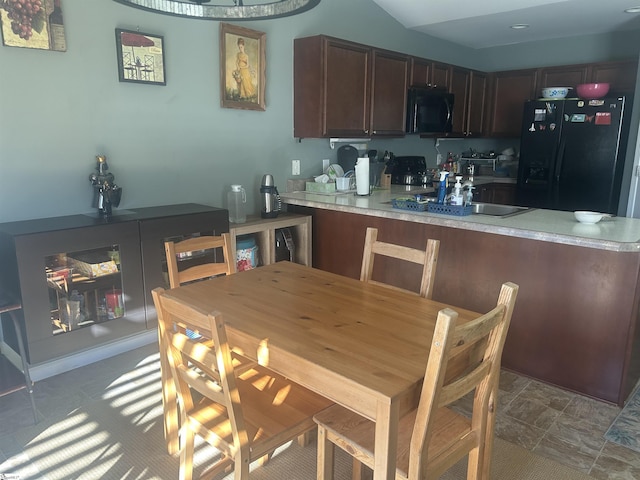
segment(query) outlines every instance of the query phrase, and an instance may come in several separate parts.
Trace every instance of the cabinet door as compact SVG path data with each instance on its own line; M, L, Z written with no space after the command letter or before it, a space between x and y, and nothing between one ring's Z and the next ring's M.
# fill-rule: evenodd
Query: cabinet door
M516 201L516 187L514 184L494 183L492 186L493 193L492 196L493 198L492 203L499 204L510 205L514 205Z
M538 90L535 95L542 96L541 89L547 87L570 87L575 88L577 84L585 83L587 79L587 65L572 65L570 66L564 66L541 68L539 75ZM574 91L569 93L568 97L576 96Z
M484 203L493 203L493 189L492 184L483 184L485 185L480 185L476 187L476 192L473 192L475 196L477 193L478 201Z
M433 62L431 66L431 85L435 88L444 88L448 90L450 86L451 72L451 65L435 62Z
M323 132L324 136L361 136L369 134L370 75L371 50L365 46L338 41L334 39L325 39L325 84L324 125Z
M525 101L535 98L536 78L537 71L533 69L500 72L493 74L493 81L489 134L492 136L515 137L520 137L524 105Z
M127 336L146 331L139 235L137 221L126 222L45 232L18 236L15 240L15 253L18 266L21 296L30 363L38 363L110 342ZM47 261L54 258L66 259L67 273L50 274ZM107 268L117 261L108 253L117 251L118 272L111 273ZM67 315L66 322L69 327L65 332L55 320L61 320L63 310ZM87 252L93 257L104 255L103 259L91 260L86 257ZM76 302L77 308L73 309L71 301Z
M589 83L611 83L610 94L629 94L635 91L638 62L634 60L629 61L611 62L605 62L591 65L589 70Z
M468 136L480 136L484 133L485 123L485 115L487 92L487 74L480 72L472 71L470 77L469 100L468 98L467 126L466 131Z
M145 287L144 294L147 328L155 328L157 324L157 317L151 293L154 288L159 287L169 288L164 242L170 239L180 239L189 237L195 234L208 235L219 235L229 231L228 211L223 209L211 208L210 211L198 213L183 213L165 217L140 220L140 246L142 253L143 270Z
M430 61L414 57L411 57L411 71L409 79L409 86L428 86L431 82L431 68L432 62Z
M454 95L453 122L452 135L466 135L467 127L468 101L469 95L470 71L466 69L457 67L451 68L451 75L449 92Z
M373 81L371 99L371 135L394 135L404 136L405 128L407 93L408 57L387 52L373 50Z

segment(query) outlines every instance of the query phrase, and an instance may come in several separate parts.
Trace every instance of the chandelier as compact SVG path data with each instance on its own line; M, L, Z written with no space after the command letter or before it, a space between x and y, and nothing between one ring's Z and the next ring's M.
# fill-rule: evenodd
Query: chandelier
M142 9L165 14L178 16L212 20L250 20L269 19L294 15L307 11L319 4L320 0L279 0L268 3L262 3L245 6L243 0L229 0L235 5L209 5L210 0L113 0L119 3Z

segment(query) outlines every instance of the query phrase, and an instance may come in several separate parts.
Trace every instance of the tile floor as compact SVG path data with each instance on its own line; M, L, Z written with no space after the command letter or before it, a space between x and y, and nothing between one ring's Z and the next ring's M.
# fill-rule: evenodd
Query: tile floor
M503 370L501 375L499 412L496 424L496 435L517 445L586 473L596 479L634 480L640 478L640 454L605 440L604 434L619 412L620 408L552 387ZM37 382L35 386L36 401L41 419L52 417L88 401L117 376L121 375L131 365L129 357L139 358L141 354L149 355L157 351L156 345L149 345L111 359ZM22 390L0 398L0 464L13 454L11 447L1 440L20 430L32 426L33 419L26 392ZM468 408L469 402L463 402L458 406L462 410Z
M500 381L499 409L496 424L496 435L503 439L577 470L588 474L596 479L635 480L640 478L640 453L607 441L604 436L610 425L620 412L620 408L538 382L503 370ZM469 399L458 406L462 411L468 410L470 404Z

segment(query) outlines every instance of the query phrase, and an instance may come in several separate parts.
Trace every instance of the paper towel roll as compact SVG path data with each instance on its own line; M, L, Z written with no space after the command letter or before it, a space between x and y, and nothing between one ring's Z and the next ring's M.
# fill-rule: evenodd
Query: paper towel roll
M360 159L359 157L355 166L356 188L356 193L359 195L370 195L369 163L369 157L361 157Z

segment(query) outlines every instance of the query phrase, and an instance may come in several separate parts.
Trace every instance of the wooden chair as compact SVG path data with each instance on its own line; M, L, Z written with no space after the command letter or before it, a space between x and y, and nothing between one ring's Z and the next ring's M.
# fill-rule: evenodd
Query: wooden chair
M365 282L374 283L397 289L404 290L394 286L381 283L372 279L375 255L380 255L399 259L405 261L423 265L422 276L419 294L426 298L432 298L433 286L436 269L440 240L428 239L424 251L404 246L397 245L379 241L377 239L378 229L369 226L366 233L360 279Z
M165 242L165 250L170 288L176 288L183 284L199 280L203 280L219 275L228 275L236 272L235 263L235 257L231 252L231 242L229 233L224 233L219 236L202 236L191 238L177 242L169 241ZM165 432L168 451L172 454L176 453L179 448L177 434L177 410L175 390L168 385L163 390L163 403L165 407ZM223 262L210 262L192 266L181 271L178 270L179 264L178 255L185 254L191 254L214 249L221 249L223 257ZM239 368L250 368L256 363L233 352L233 359ZM163 383L169 383L169 367L166 363L166 356L160 359ZM199 336L194 332L186 329L182 332L193 338ZM168 413L170 410L173 414Z
M169 241L165 242L165 248L170 287L174 288L188 282L212 277L218 275L235 273L235 257L230 250L231 242L229 233L224 233L219 236L204 236L196 237L177 242ZM193 266L182 271L178 270L178 260L176 255L221 248L224 258L223 262L216 263L214 262Z
M260 366L239 373L234 371L231 354L221 314L217 312L207 313L171 297L169 293L159 288L153 290L163 348L159 355L167 358L179 400L183 443L180 454L180 480L192 479L195 434L222 451L220 460L206 469L202 476L214 476L233 465L236 480L248 479L250 463L267 455L279 446L315 428L314 415L331 405L330 401ZM199 332L211 339L210 343L195 341L181 332L195 321L210 328Z
M496 308L468 323L458 324L456 312L447 308L439 312L432 341L418 408L399 419L396 466L396 479L435 479L468 454L468 480L489 479L490 459L492 447L498 384L502 351L519 287L511 282L502 285ZM374 423L336 404L313 418L318 425L318 480L332 478L334 444L351 454L355 459L372 468L374 464ZM474 389L473 410L470 420L448 406Z

